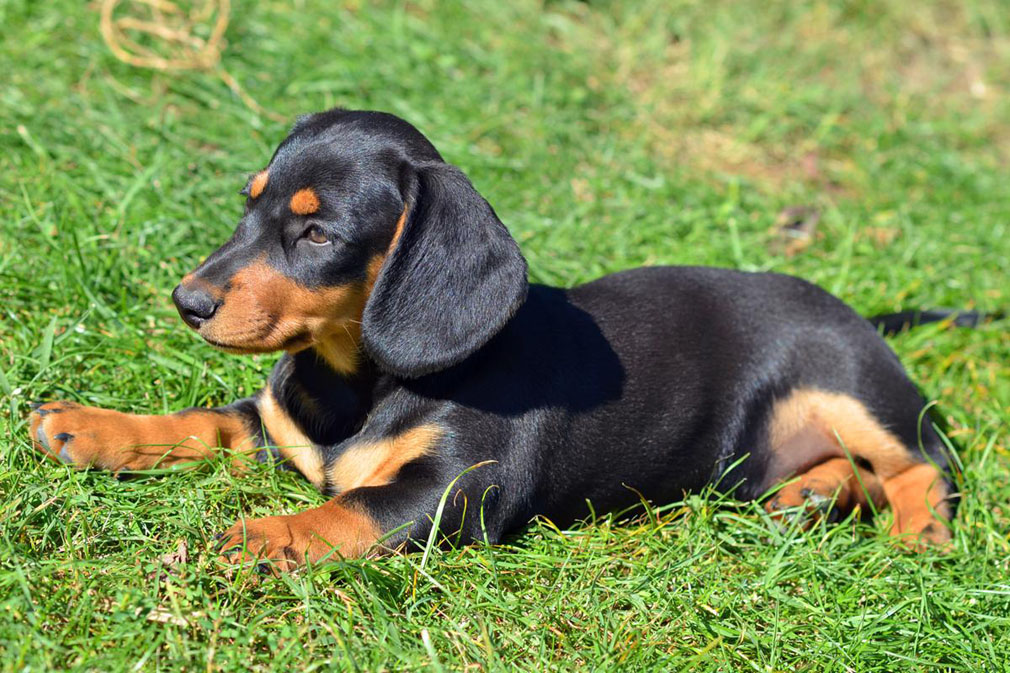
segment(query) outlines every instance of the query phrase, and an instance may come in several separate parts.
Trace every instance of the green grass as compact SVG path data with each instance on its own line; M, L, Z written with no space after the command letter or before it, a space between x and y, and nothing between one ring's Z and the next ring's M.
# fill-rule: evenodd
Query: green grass
M288 512L323 500L295 476L262 470L234 477L223 460L196 472L123 481L41 463L27 441L25 420L31 400L66 398L119 409L158 412L226 402L260 388L274 358L240 358L215 352L181 326L168 297L178 278L226 237L240 213L244 177L264 165L288 126L252 112L213 72L154 73L118 63L99 38L97 9L79 1L0 0L0 434L6 438L0 460L0 667L4 670L597 670L784 671L1007 670L1010 665L1010 346L1004 322L965 332L932 325L891 342L929 398L938 400L961 450L963 498L950 555L902 553L884 535L885 522L780 531L754 505L730 506L700 495L625 526L604 521L562 533L542 523L500 547L435 552L422 569L420 555L344 563L254 586L246 576L226 577L206 541L240 516ZM907 307L1006 308L1010 302L1010 13L1003 2L593 2L394 2L236 2L221 63L263 106L286 118L336 104L391 111L411 120L472 177L522 244L534 280L568 285L639 264L696 263L797 273L822 285L867 314ZM779 254L773 231L781 209L811 203L823 213L816 240L794 258ZM169 570L159 559L186 543L189 561Z

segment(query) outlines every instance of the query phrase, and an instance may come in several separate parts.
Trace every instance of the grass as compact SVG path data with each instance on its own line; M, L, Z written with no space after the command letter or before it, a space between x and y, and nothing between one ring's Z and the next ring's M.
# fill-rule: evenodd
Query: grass
M27 442L25 420L30 400L64 398L126 410L158 412L226 402L260 388L274 358L241 358L214 352L181 326L167 296L179 277L227 236L242 209L237 193L248 173L262 167L287 127L249 109L214 72L154 73L113 59L99 37L97 8L82 2L3 0L0 11L0 433L6 439L0 460L0 667L4 670L598 670L785 671L1006 670L1010 665L1010 345L1003 322L968 331L930 325L891 342L929 398L937 400L961 449L963 498L950 555L906 555L888 542L884 522L780 531L754 505L731 505L702 493L624 526L604 520L566 532L540 522L505 546L433 552L422 569L420 556L343 563L255 586L246 576L226 577L206 541L240 516L286 512L321 502L321 496L293 476L262 470L234 477L223 460L195 472L121 482L42 463ZM639 264L687 263L794 272L821 284L867 314L907 307L1005 308L1010 302L1010 16L1002 2L618 2L346 2L267 0L235 6L221 63L259 103L285 118L336 104L388 110L414 121L488 196L529 257L533 280L568 285ZM799 203L821 211L818 234L802 253L788 257L776 246L776 214ZM187 561L162 562L183 543Z

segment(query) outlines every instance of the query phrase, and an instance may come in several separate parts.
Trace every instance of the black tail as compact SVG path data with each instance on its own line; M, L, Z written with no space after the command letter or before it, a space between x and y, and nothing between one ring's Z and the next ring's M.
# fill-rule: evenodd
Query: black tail
M949 320L954 326L972 328L977 327L982 321L1001 319L1005 316L1001 313L984 313L976 311L941 310L907 310L901 312L878 315L866 318L875 328L885 336L897 334L905 330L925 324Z

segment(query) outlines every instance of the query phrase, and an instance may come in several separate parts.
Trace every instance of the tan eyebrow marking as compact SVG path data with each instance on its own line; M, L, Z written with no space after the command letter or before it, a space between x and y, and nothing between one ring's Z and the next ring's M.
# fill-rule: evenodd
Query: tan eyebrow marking
M268 170L262 170L254 176L250 186L250 190L249 194L251 198L255 199L261 194L267 185L269 178Z
M296 215L307 215L312 214L318 211L320 204L318 196L312 188L304 188L299 190L291 197L290 204L290 208Z

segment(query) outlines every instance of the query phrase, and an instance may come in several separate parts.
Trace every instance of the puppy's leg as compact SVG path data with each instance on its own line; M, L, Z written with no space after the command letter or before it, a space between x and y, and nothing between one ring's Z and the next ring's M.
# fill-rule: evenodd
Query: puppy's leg
M770 429L773 475L793 473L797 461L821 456L837 458L843 450L868 465L894 512L894 523L890 534L898 536L912 549L922 550L929 544L945 545L951 534L945 524L952 514L947 485L936 466L921 462L918 450L905 444L890 428L902 419L886 421L876 416L860 401L849 395L810 389L797 389L773 406ZM927 441L938 445L939 439L933 434ZM938 457L942 451L937 448L928 453ZM872 498L877 504L879 495Z
M243 403L221 409L192 409L169 415L137 415L65 402L52 402L37 407L30 416L30 436L35 446L51 457L81 468L94 467L117 472L150 469L197 461L211 457L219 446L237 452L254 451L258 446L258 419L252 405Z
M901 538L902 543L911 549L920 551L931 545L941 547L945 546L951 539L951 534L944 522L950 520L952 512L948 499L948 487L938 469L932 465L919 463L892 477L883 481L883 489L892 508L894 517L890 535Z
M866 469L858 468L858 476L848 458L840 457L826 460L801 474L781 488L765 506L767 511L774 514L788 508L804 507L815 514L833 516L839 513L847 513L858 507L864 512L871 512L870 503L878 510L887 505L883 487L874 474Z
M361 557L381 538L382 530L367 508L338 496L319 507L293 514L241 520L232 526L220 536L223 559L232 564L256 560L269 563L274 572L288 571L310 562L317 562L328 555L335 559Z
M427 535L444 486L440 481L429 476L416 476L384 485L358 488L343 493L319 507L289 515L240 520L219 536L223 561L231 563L260 561L275 574L324 559L331 560L366 556L370 551L397 549L410 540L422 540ZM439 524L442 530L454 530L461 525L458 510L448 505Z

